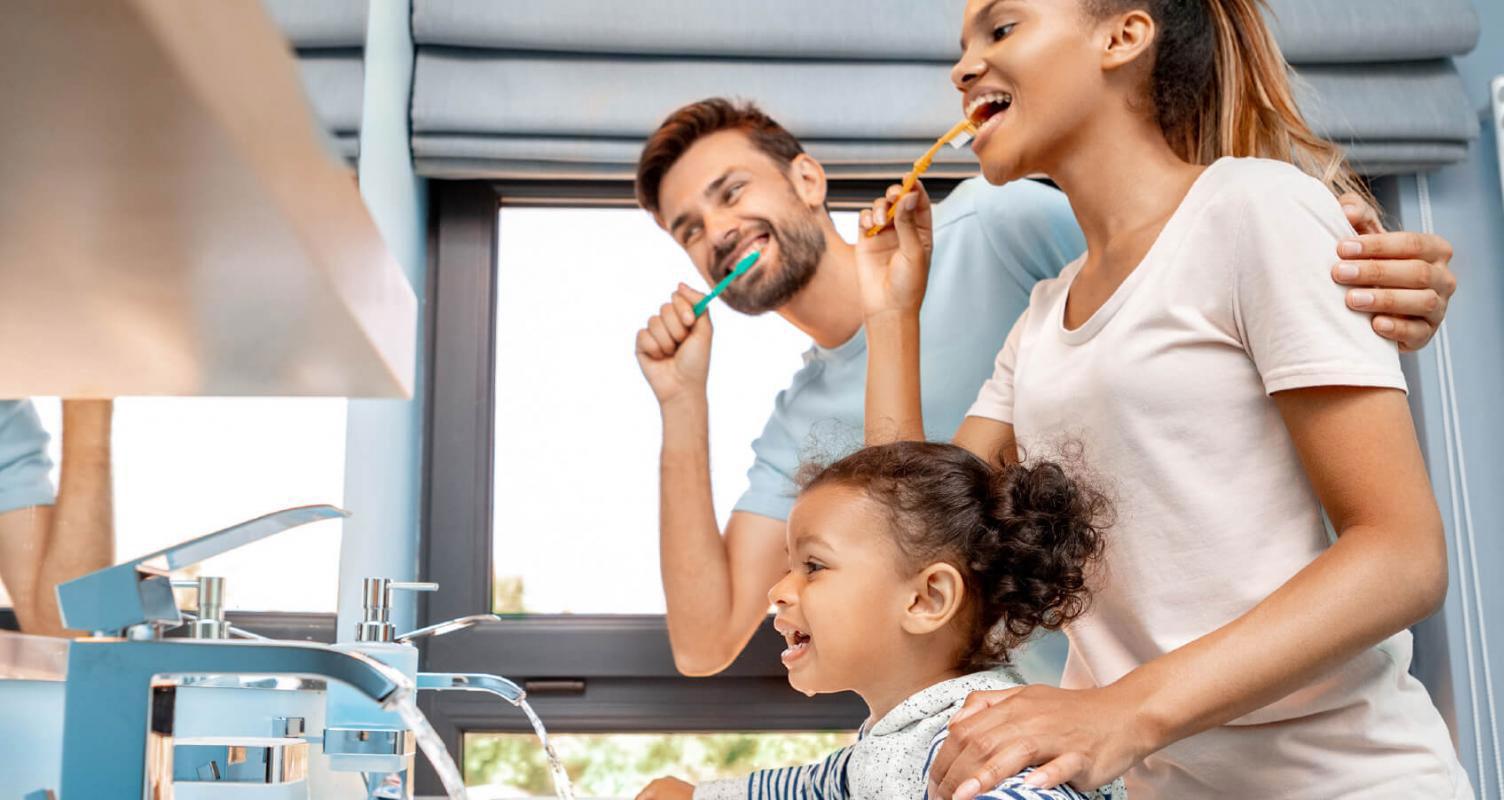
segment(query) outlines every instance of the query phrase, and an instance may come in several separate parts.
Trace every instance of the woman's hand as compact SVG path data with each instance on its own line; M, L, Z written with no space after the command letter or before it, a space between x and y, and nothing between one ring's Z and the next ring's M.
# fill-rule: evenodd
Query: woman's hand
M1157 747L1128 696L1113 687L1085 690L1064 690L1039 684L1006 690L973 693L949 724L950 733L932 765L929 777L930 795L947 800L968 800L1028 767L1038 767L1025 779L1028 785L1050 789L1068 782L1084 792L1112 782Z
M636 796L636 800L692 800L695 786L678 779L669 777L657 779L650 784Z
M914 191L900 199L900 185L891 185L884 196L874 201L871 207L862 211L856 248L858 273L865 317L870 319L892 312L917 315L924 296L933 239L931 204L922 184L916 184ZM897 207L893 226L874 237L867 237L867 230L884 223L888 209L895 203Z

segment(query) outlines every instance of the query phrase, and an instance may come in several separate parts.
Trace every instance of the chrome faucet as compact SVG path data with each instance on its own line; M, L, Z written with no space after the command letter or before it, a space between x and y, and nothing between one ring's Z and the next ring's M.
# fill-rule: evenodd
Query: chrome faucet
M473 691L490 693L518 707L526 698L526 692L515 683L503 677L486 674L464 673L418 673L416 686L419 691Z
M413 684L402 673L360 653L336 650L320 645L278 642L189 639L146 641L95 638L75 640L70 646L65 708L61 797L65 800L108 798L171 797L173 773L173 710L177 686L193 675L271 675L332 680L345 684L387 709L394 708L413 692Z
M62 790L64 799L168 797L172 796L174 707L178 688L212 676L279 676L337 681L389 709L415 691L408 676L360 653L342 652L322 645L261 641L229 641L219 638L233 632L223 621L223 582L212 578L197 582L200 612L193 640L161 640L161 630L182 625L183 617L174 596L171 572L309 522L348 516L342 509L324 505L284 509L84 576L56 587L62 618L67 627L95 632L95 637L74 640L69 647L64 716Z
M173 594L170 572L310 522L348 516L348 512L329 505L315 505L282 510L142 556L59 585L56 590L64 624L70 629L90 631L103 636L117 636L131 634L133 638L155 638L160 628L182 625L182 617Z

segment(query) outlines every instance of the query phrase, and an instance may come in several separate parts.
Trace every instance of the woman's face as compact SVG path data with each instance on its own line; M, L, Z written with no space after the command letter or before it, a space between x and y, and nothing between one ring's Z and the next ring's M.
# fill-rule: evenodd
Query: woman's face
M1069 151L1072 135L1083 127L1100 103L1109 101L1102 65L1103 32L1082 6L1083 0L969 0L962 28L962 55L952 70L952 81L962 93L963 111L980 129L972 144L987 180L996 185L1037 173L1050 174L1060 155Z

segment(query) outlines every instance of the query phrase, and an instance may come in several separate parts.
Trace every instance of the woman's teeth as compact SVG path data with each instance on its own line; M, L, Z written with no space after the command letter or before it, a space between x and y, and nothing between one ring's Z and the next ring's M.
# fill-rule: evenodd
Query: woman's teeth
M981 129L994 125L1011 106L1013 99L1010 93L1004 92L991 92L974 98L966 107L966 117Z

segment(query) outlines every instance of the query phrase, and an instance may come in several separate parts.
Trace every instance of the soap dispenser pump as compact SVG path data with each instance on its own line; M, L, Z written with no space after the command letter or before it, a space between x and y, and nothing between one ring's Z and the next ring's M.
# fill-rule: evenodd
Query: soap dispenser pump
M340 684L331 684L328 689L325 748L333 769L368 771L376 770L399 771L392 758L400 759L412 753L412 744L400 715L385 710ZM437 583L395 581L387 578L366 578L362 585L362 619L357 623L354 642L343 642L333 646L337 649L362 653L398 670L415 682L418 669L419 650L413 645L396 641L395 628L390 619L394 590L436 591Z

